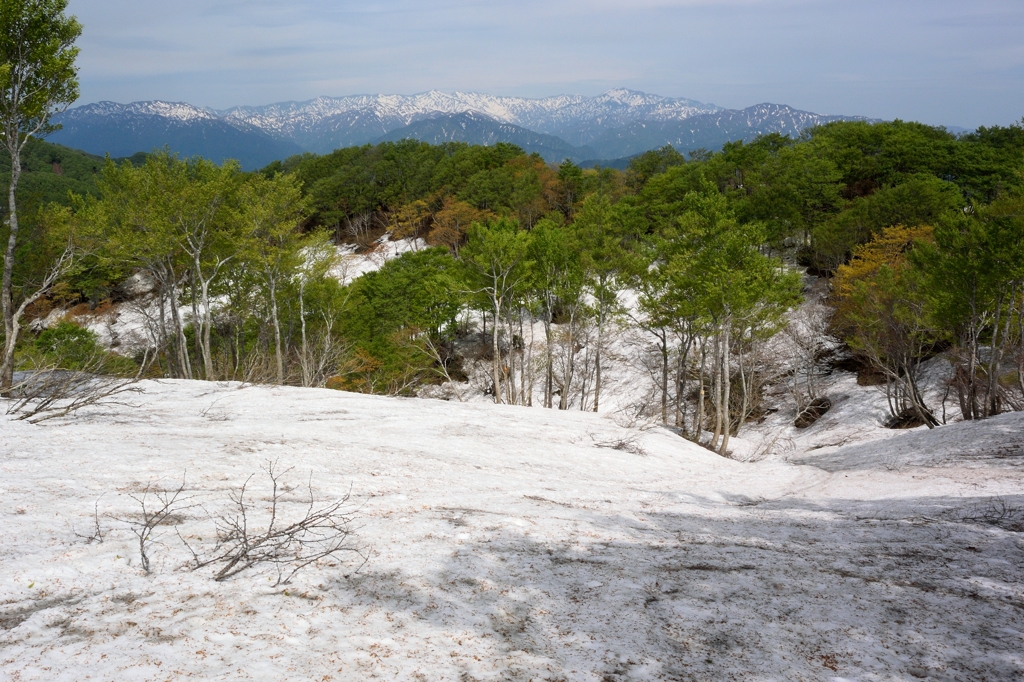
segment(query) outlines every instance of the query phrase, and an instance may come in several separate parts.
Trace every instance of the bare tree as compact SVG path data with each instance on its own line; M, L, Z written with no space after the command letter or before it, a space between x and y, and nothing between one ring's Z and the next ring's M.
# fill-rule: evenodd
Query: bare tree
M819 302L806 304L790 313L789 323L784 330L784 338L788 343L784 358L790 366L787 387L796 404L798 414L820 396L820 385L825 373L819 359L827 349L831 338L830 329L830 322L833 309Z
M98 352L79 366L77 370L63 369L60 362L40 365L29 371L20 373L6 400L6 414L16 415L16 419L35 423L72 414L85 407L99 405L123 404L117 398L130 393L141 393L140 380L149 365L149 354L145 356L137 374L129 377L105 374L108 359Z
M283 486L281 478L291 470L278 471L276 462L268 462L264 470L270 480L271 490L263 524L259 523L256 503L247 496L253 475L248 478L239 491L231 494L232 511L217 518L217 541L211 552L202 556L181 538L193 556L192 569L217 566L215 581L227 580L254 566L265 565L272 567L277 573L277 585L288 583L297 572L318 561L344 553L354 553L365 559L353 542L352 515L347 510L349 495L317 508L310 478L307 486L309 498L302 515L290 522L280 518L288 489Z
M143 570L148 574L150 570L149 548L154 539L154 533L160 525L176 525L182 521L181 513L197 505L189 503L191 498L182 498L186 488L185 474L177 488L170 490L161 490L154 488L152 484L147 485L140 494L128 495L140 505L140 512L135 516L118 519L128 524L138 541L140 560Z

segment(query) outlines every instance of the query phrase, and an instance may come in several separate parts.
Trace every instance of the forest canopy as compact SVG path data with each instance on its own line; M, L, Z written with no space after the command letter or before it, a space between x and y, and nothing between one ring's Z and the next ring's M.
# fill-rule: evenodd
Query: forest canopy
M727 145L719 152L656 149L634 158L627 170L554 166L511 145L430 144L408 140L293 157L253 173L158 151L134 162L81 158L37 142L27 168L64 169L66 199L41 195L63 204L38 211L31 248L41 248L56 235L73 234L83 253L49 305L116 298L118 281L142 270L154 281L152 337L160 375L214 379L252 379L388 393L411 393L427 383L464 383L474 366L487 368L488 393L498 402L598 410L610 333L623 326L635 328L654 344L659 416L694 438L709 430L714 446L724 452L731 432L757 413L762 381L757 357L766 340L786 326L803 297L801 272L830 281L831 333L888 381L890 413L934 426L940 420L917 386L921 363L940 352L948 353L964 418L977 418L1024 406L1024 127L988 127L960 136L920 123L830 122L795 139L775 134ZM411 240L412 251L353 281L337 274L344 252L379 248L383 240ZM816 400L812 387L796 390L798 408Z

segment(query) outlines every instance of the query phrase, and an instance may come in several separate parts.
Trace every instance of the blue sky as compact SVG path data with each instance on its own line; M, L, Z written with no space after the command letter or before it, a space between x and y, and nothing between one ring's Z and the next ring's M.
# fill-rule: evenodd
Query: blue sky
M462 0L355 2L340 0L70 0L69 8L84 24L80 55L82 102L162 99L215 107L309 99L319 95L468 90L507 95L540 96L563 93L596 94L616 86L741 108L768 100L816 112L906 119L951 126L1006 125L1024 118L1024 0L517 0Z

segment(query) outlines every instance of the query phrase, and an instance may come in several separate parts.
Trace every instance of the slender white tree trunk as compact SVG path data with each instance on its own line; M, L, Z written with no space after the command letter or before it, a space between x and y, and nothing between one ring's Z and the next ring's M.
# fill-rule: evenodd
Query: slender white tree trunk
M499 344L499 323L502 306L502 301L500 296L496 294L492 298L493 312L494 314L492 328L492 350L493 354L492 365L492 378L494 385L494 400L496 404L502 403L501 393L502 389L501 374L501 358Z
M11 131L7 130L7 147L11 157L11 178L8 195L9 205L8 221L9 233L3 263L2 287L0 291L5 337L2 360L0 360L0 395L9 396L13 384L14 352L20 328L15 316L12 273L19 228L16 199L16 191L22 170L18 145L11 140ZM18 132L13 130L16 142Z
M728 445L730 437L731 425L730 408L731 388L730 365L730 334L731 320L727 315L723 333L722 362L722 380L724 385L722 406L724 426L724 436L719 454L724 456L728 454Z
M277 374L277 383L281 386L284 382L284 368L281 333L278 315L278 309L276 297L276 275L271 275L268 279L271 308L271 313L275 344L275 355Z

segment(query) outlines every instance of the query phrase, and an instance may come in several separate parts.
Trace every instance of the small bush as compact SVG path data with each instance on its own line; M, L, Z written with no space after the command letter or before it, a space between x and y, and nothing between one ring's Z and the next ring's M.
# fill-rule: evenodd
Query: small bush
M99 342L96 333L71 322L63 321L52 327L45 330L37 337L28 352L28 364L40 367L104 374L131 376L137 373L139 365L131 359L107 351Z
M55 326L45 330L37 337L34 344L37 351L48 359L59 360L62 369L79 370L98 355L106 352L100 347L96 334L87 329L70 322L63 321Z

